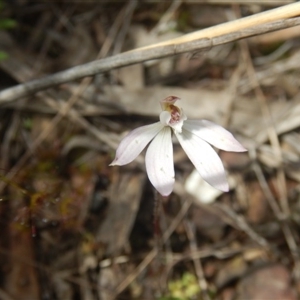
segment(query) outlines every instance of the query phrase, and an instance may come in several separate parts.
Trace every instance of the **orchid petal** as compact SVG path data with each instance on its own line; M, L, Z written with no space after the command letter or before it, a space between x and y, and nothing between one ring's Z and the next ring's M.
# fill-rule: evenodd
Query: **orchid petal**
M233 136L231 133L222 127L212 122L205 120L188 120L184 122L184 129L199 137L214 146L220 149L227 151L240 152L247 151Z
M121 142L116 152L116 156L110 166L119 165L124 165L129 163L133 161L142 151L153 138L162 130L164 126L159 122L156 123L140 127L130 132Z
M171 113L168 111L162 111L160 114L160 122L165 126L169 126L169 123L171 119Z
M172 140L171 135L171 131L170 127L164 127L161 131L153 140L149 146L147 150L145 160L148 177L150 181L157 191L163 196L168 196L172 192L175 180L174 177L173 150Z
M191 161L194 165L197 170L205 181L214 187L220 190L225 192L229 190L229 187L226 179L225 172L222 162L217 154L211 146L196 135L184 129L183 129L182 133L175 133L182 147Z

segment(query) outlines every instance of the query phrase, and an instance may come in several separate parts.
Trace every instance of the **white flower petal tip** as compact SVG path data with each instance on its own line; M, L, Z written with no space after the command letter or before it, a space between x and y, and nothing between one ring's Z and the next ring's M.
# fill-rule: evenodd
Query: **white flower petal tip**
M223 192L229 192L230 188L229 190L229 186L227 182L227 180L225 184L224 182L217 185L214 185L212 186L219 190Z
M209 121L205 120L187 120L184 124L184 129L192 133L215 147L225 151L240 152L249 151L241 145L230 132L225 129L219 125Z
M245 152L249 151L240 144L239 146L239 150L235 150L234 152Z
M111 166L118 165L122 166L127 164L133 161L143 150L152 139L161 131L164 126L159 122L152 124L148 125L137 128L129 133L121 142L117 149L116 153L116 157L110 165Z
M165 197L166 198L172 193L173 189L173 185L172 187L172 188L171 188L167 186L164 187L162 186L155 188L161 196ZM174 180L175 182L175 179Z
M196 198L198 202L205 204L209 204L214 202L217 198L223 194L223 191L221 191L213 187L203 180L199 173L195 168L187 178L185 182L184 186L187 192L192 195Z
M229 192L229 186L226 178L225 173L214 174L214 176L205 176L200 173L199 170L198 171L205 181L214 188L220 191L225 192Z
M122 166L122 164L120 164L117 157L108 165L111 166Z
M210 161L206 163L206 166L204 166L204 170L200 170L196 168L198 172L199 172L203 179L205 181L214 188L220 191L224 192L228 192L229 190L229 184L228 184L224 168L222 162L215 159L214 161ZM216 169L218 168L219 170Z

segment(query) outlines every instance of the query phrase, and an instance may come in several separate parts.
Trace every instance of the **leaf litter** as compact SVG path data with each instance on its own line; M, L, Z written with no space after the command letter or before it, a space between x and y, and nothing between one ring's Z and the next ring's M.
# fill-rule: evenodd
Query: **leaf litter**
M300 84L299 79L299 26L291 28L208 49L195 54L184 54L162 59L158 59L97 75L87 80L66 83L1 106L1 184L0 218L2 226L0 248L1 274L0 299L225 299L296 299L300 292L299 227L300 223L299 184L300 180L299 119ZM264 1L254 5L246 1L243 5L185 2L98 3L44 2L15 1L0 8L4 18L16 22L15 27L0 31L0 48L8 56L0 61L1 90L96 59L98 50L102 57L180 36L186 33L265 10ZM167 200L155 194L145 174L143 155L126 167L112 169L108 166L122 137L132 129L155 122L160 111L159 101L170 95L180 96L183 110L189 118L204 118L219 124L231 131L248 150L248 154L219 153L227 171L231 189L230 193L215 193L204 186L178 144L174 145L176 180L174 191Z

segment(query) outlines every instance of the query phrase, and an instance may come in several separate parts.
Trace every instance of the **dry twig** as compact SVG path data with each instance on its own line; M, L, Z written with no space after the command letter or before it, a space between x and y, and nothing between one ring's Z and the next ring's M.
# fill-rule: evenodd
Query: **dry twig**
M300 24L300 17L292 18L300 15L300 3L294 3L285 6L222 24L198 31L164 42L122 53L111 57L74 67L47 77L35 80L10 88L3 90L0 94L0 103L4 103L18 99L48 88L57 85L84 77L93 75L114 69L153 59L161 58L191 51L197 51L205 48L224 44L248 37L277 30L290 27L295 26Z
M209 300L210 298L208 291L208 284L205 278L204 272L200 258L192 258L193 260L194 265L196 273L198 280L199 288L200 286L202 296L204 300ZM184 223L187 236L188 237L191 251L195 253L197 250L197 245L196 238L195 229L193 225L190 221L186 220L185 219Z

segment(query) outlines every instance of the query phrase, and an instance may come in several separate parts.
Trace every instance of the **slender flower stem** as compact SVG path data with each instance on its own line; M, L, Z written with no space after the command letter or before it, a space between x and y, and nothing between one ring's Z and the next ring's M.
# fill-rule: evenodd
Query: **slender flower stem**
M154 234L155 244L158 250L161 246L160 240L161 234L161 229L159 219L160 214L161 210L161 205L160 196L156 189L155 191L154 189L154 205L153 218L153 222Z

